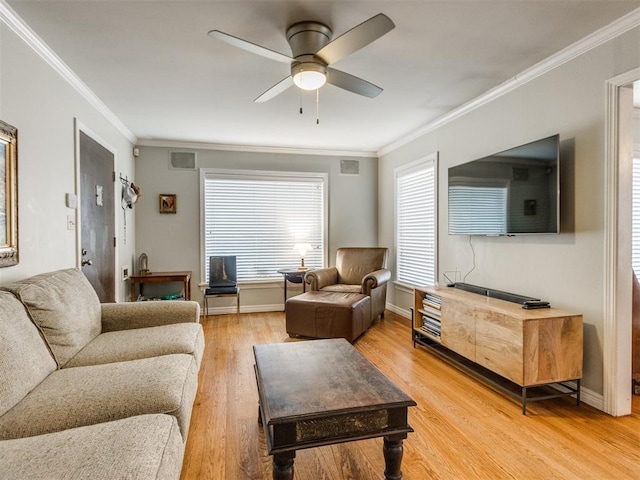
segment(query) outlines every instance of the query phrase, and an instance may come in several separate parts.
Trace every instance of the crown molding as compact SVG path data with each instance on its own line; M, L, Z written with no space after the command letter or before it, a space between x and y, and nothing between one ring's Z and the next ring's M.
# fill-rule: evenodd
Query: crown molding
M4 0L0 0L0 20L8 26L21 40L35 52L48 64L119 131L134 145L192 149L236 151L263 153L316 155L350 157L370 157L377 158L376 151L353 151L322 149L234 145L164 140L139 140L125 125L96 95L18 15Z
M58 57L55 53L17 14L4 0L0 0L0 20L5 24L28 46L36 53L84 98L101 114L123 135L133 144L137 143L137 138L121 121L75 73Z
M376 151L360 151L237 145L161 140L139 140L124 124L97 96L55 53L13 10L4 0L0 0L0 20L5 24L26 44L46 62L121 133L132 143L142 146L235 151L265 153L313 155L323 155L349 157L381 157L459 118L554 69L632 29L640 26L640 8L633 11L524 71L478 97Z
M475 110L480 107L537 78L589 51L636 27L640 26L640 7L608 25L596 31L508 80L496 87L431 122L384 147L377 151L378 158L385 155Z
M375 151L361 151L339 150L323 149L278 147L268 146L254 146L227 144L222 144L199 142L193 142L153 139L139 139L136 146L148 147L152 147L190 149L230 151L256 153L294 154L299 155L333 156L342 157L367 157L378 158Z

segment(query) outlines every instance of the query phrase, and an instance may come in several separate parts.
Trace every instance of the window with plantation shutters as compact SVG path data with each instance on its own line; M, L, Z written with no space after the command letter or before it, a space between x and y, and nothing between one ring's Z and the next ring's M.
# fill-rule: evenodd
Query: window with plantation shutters
M477 234L505 234L507 230L507 213L506 209L507 203L507 187L503 185L455 185L454 181L450 181L448 192L449 218L449 233L470 235Z
M437 225L436 221L437 203L436 174L437 153L422 160L400 168L396 170L396 271L397 281L410 285L421 286L435 285L436 280L436 245Z
M640 157L633 158L633 178L632 201L632 267L639 279L640 277Z
M325 223L327 206L325 174L277 172L260 172L203 170L201 174L202 200L202 227L203 249L201 262L204 282L208 280L208 257L215 255L236 255L238 282L283 279L276 271L283 268L296 268L302 262L299 253L293 248L296 243L308 243L313 248L305 255L305 265L309 268L321 268L324 262L326 228Z

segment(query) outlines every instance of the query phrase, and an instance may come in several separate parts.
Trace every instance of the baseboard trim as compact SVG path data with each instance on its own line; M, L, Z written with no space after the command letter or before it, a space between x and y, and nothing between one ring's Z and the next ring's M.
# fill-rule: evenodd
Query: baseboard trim
M606 413L604 409L604 398L602 394L599 394L591 390L581 387L581 401L597 409Z
M240 306L240 313L258 313L283 311L284 309L282 304L274 304L270 305L258 305ZM234 304L233 306L210 307L209 310L209 316L232 314L236 314L236 308ZM205 309L201 304L201 315L205 317Z
M603 395L595 392L589 389L581 387L580 395L581 403L584 403L599 410L604 412L604 406ZM566 382L567 385L574 389L577 387L577 383L575 381Z
M388 303L385 305L385 309L396 314L408 319L411 319L411 310L403 309L395 305L389 304Z

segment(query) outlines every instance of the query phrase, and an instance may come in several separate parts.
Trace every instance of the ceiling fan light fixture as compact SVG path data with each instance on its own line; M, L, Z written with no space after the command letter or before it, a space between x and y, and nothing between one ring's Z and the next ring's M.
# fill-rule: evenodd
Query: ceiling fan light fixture
M323 86L326 82L326 76L320 72L308 71L302 71L294 76L294 83L300 88L304 90L315 90Z
M255 99L254 102L261 103L267 101L283 92L293 85L302 90L319 90L326 82L344 90L373 99L382 92L381 88L367 81L336 69L330 66L373 42L393 29L395 25L391 19L380 12L332 40L332 30L325 24L310 20L294 23L287 28L286 35L291 51L291 55L286 55L218 30L212 30L208 32L210 36L247 51L289 65L291 74L274 85Z
M304 90L315 90L320 88L326 83L327 75L327 71L325 66L314 62L306 62L297 64L292 67L292 75L294 84Z

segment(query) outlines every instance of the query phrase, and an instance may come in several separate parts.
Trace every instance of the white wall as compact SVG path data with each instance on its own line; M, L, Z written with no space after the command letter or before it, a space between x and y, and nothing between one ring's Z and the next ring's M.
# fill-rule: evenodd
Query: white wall
M48 271L76 266L77 245L75 231L67 230L67 217L75 212L65 206L65 192L76 193L75 176L75 131L74 122L76 118L98 137L116 150L116 172L133 177L132 144L37 54L21 40L4 24L0 22L0 119L18 128L19 265L0 269L0 284ZM129 228L127 245L120 244L117 251L119 265L130 264L135 243L135 233ZM126 299L127 283L119 282L117 291L118 299ZM122 240L123 216L117 215L117 239ZM120 194L117 189L118 211Z
M193 300L202 301L202 293L197 284L207 280L200 278L200 222L199 171L169 169L170 148L143 146L136 161L136 177L144 195L136 205L136 230L137 254L146 253L149 258L149 267L152 271L189 270L193 272L191 294ZM328 173L329 210L328 263L334 264L336 249L343 246L377 246L378 224L377 177L378 173L377 158L348 158L359 160L359 175L340 175L340 157L315 155L247 152L176 148L177 151L196 151L198 168L220 168L250 170L317 172ZM256 311L282 308L283 299L282 280L274 284L242 286L241 307L243 311ZM177 194L177 214L167 215L158 213L158 197L160 193ZM220 299L215 305L224 305L226 299ZM227 305L233 304L234 299L228 299Z
M558 235L509 237L472 237L476 267L465 282L537 297L550 301L552 306L584 314L585 325L584 387L598 393L603 391L603 346L604 184L605 80L640 66L640 27L630 31L473 111L383 156L380 160L380 243L393 245L394 205L394 168L434 152L439 152L439 252L438 259L439 281L443 283L442 272L458 270L464 274L473 268L473 256L468 236L450 236L447 232L447 168L452 166L556 133L560 133L562 157L566 170L562 179L563 227L572 229ZM411 292L397 288L389 288L388 301L406 312L411 306Z

